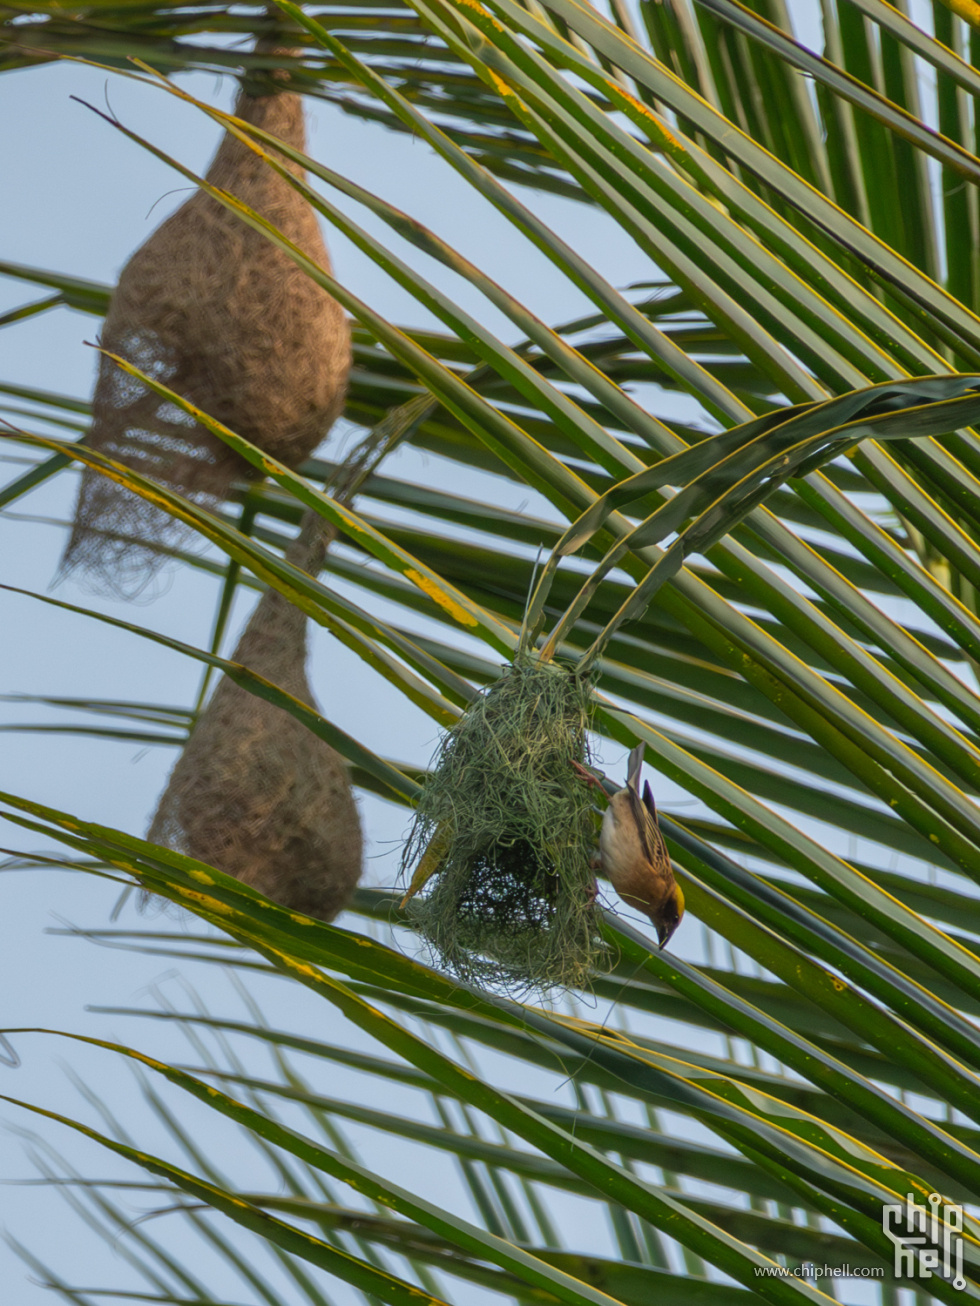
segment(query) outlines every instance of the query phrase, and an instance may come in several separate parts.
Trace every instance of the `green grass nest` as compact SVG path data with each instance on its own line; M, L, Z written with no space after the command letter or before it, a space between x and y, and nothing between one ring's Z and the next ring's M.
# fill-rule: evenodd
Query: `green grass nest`
M444 855L425 896L410 903L412 921L442 964L461 978L518 992L582 987L609 952L597 933L593 902L595 881L590 862L597 841L589 789L573 770L572 761L587 761L586 732L591 714L590 683L555 663L520 657L469 709L443 742L422 793L402 864L406 873L419 862L434 838Z

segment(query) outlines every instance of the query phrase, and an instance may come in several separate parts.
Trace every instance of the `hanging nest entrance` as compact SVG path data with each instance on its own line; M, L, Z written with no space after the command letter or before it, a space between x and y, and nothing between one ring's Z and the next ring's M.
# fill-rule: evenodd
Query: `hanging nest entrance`
M416 866L416 878L434 872L425 897L410 902L411 920L442 963L462 979L498 985L516 992L580 987L608 954L598 934L594 910L595 882L590 863L595 846L595 827L588 789L574 773L572 761L586 762L591 685L559 665L523 655L471 707L443 743L423 790L402 864L405 872Z
M154 232L123 268L100 337L105 350L120 356L293 469L317 448L343 407L350 364L349 326L342 308L280 249L218 202L199 190ZM94 397L89 446L208 508L226 498L233 480L251 480L260 473L189 416L102 357ZM172 549L190 538L189 527L91 468L83 470L72 532L61 565L61 576L80 570L94 587L129 599L141 591ZM209 181L233 194L271 223L325 270L331 269L316 214L304 198L241 141L226 132L206 175ZM245 85L233 113L301 151L306 141L302 98L284 89L289 76L276 73ZM282 54L273 40L257 43L256 53ZM285 164L297 176L304 175L298 165Z
M362 837L357 808L344 762L329 745L280 707L259 698L223 676L173 770L147 838L224 871L292 910L329 921L345 906L361 875ZM302 701L316 707L305 670L307 617L277 591L269 588L258 603L232 657ZM313 513L286 554L287 560L315 575L322 564L326 545Z

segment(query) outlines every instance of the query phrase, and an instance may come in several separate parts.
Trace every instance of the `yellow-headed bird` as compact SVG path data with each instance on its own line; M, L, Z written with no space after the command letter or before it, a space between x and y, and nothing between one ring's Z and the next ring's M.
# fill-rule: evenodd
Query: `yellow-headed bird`
M600 860L602 870L624 902L643 911L656 926L660 949L666 945L682 919L684 912L684 895L675 880L669 855L659 828L655 803L647 781L640 797L639 778L644 756L644 745L640 742L630 754L626 785L610 797L603 819L600 836ZM575 768L595 783L594 778L582 768Z

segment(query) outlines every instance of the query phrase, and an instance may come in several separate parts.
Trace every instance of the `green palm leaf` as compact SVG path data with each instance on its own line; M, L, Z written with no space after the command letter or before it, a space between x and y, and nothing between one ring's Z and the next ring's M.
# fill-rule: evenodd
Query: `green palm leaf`
M5 821L46 851L12 860L137 883L198 916L202 930L90 928L91 941L239 977L243 1017L195 999L187 1010L145 1004L102 1013L181 1031L193 1063L150 1055L114 1037L69 1036L144 1070L139 1093L158 1142L144 1147L90 1088L100 1128L36 1101L20 1105L55 1142L66 1127L130 1164L125 1180L89 1181L44 1142L38 1171L108 1243L129 1220L111 1185L150 1193L160 1221L196 1231L251 1301L328 1303L338 1280L369 1301L464 1301L473 1289L520 1302L709 1301L818 1299L823 1284L775 1271L802 1261L883 1274L882 1302L898 1287L881 1208L935 1192L970 1207L980 1167L979 693L980 471L975 385L980 359L976 101L978 33L937 3L931 33L882 0L826 0L822 50L809 50L780 0L682 0L598 9L577 0L377 3L256 8L99 3L0 11L3 68L24 70L67 54L136 76L231 68L258 77L287 62L304 92L428 144L468 187L476 214L488 204L589 308L555 324L387 197L294 150L310 182L287 170L264 134L162 82L278 170L428 318L405 323L309 261L260 216L211 189L343 303L356 320L347 419L363 427L400 424L437 473L422 485L391 459L349 507L325 491L336 462L323 456L293 473L144 375L269 478L233 491L243 511L209 512L86 447L86 400L7 377L0 386L12 472L0 504L12 516L76 463L101 470L190 524L212 551L176 555L176 565L219 580L214 621L192 641L61 599L42 600L70 630L87 614L114 640L149 639L280 706L342 752L362 788L409 807L425 775L420 760L391 759L219 651L234 596L272 584L357 656L363 674L446 728L532 630L561 658L595 664L598 739L647 744L647 762L698 805L661 818L690 912L675 957L608 912L600 920L617 962L593 989L615 1012L600 1022L576 999L544 1009L462 986L387 945L409 928L390 891L361 889L340 928L288 913L220 872L88 818L53 787L50 804L3 795ZM185 737L197 706L149 685L139 702L49 689L2 729L170 745ZM126 1234L133 1300L217 1302L227 1295L140 1224ZM538 192L575 197L636 248L637 286L618 288L547 217ZM7 332L66 308L100 318L111 288L76 275L3 262L0 275L37 288L0 319ZM187 1101L252 1139L268 1176L244 1183L196 1131ZM282 559L304 508L314 508L340 533L318 580ZM267 1022L251 993L271 983L308 993L316 1029ZM980 1294L980 1228L966 1215L963 1290L939 1278L904 1284L952 1303ZM52 1268L58 1249L17 1243L17 1254L67 1301L96 1297ZM455 1189L435 1202L415 1191L413 1167L452 1157ZM584 1254L569 1199L608 1223L611 1254ZM278 25L294 54L250 55L239 41ZM354 1138L389 1139L388 1168L359 1159ZM270 1257L260 1269L214 1212L234 1221ZM123 124L112 124L198 185L208 184ZM2 601L23 611L26 585L9 569ZM476 300L507 319L518 343L490 327ZM535 508L514 508L515 484L537 492ZM25 1059L37 1040L7 1033Z

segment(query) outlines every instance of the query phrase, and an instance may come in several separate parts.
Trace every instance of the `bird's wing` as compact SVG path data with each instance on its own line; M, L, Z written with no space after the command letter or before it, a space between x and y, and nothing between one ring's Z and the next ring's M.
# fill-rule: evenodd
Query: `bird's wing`
M670 867L670 858L659 825L657 809L648 780L644 785L642 800L642 806L637 801L637 807L642 815L640 819L641 840L651 863L657 867Z
M632 821L636 831L642 854L647 861L655 863L657 858L657 846L660 839L659 831L656 823L634 787L630 786L626 791L630 807Z
M626 786L634 793L639 794L639 778L644 758L645 746L642 742L634 747L629 756Z
M648 835L653 845L653 855L651 859L652 863L662 871L673 871L669 853L658 824L655 819L651 823Z
M670 867L670 858L659 827L656 807L649 782L645 782L642 799L639 792L639 777L644 758L645 745L641 742L631 751L629 759L626 791L628 795L632 814L644 855L652 866L660 868Z

